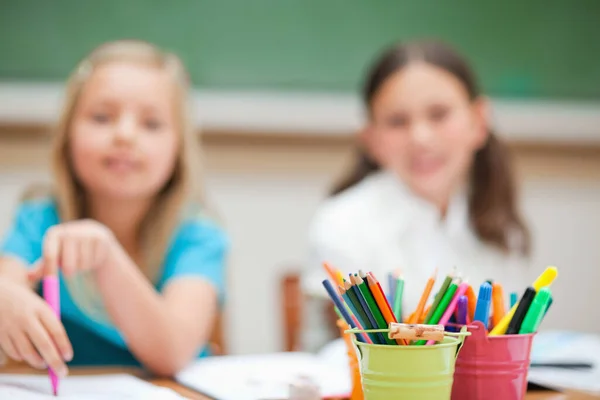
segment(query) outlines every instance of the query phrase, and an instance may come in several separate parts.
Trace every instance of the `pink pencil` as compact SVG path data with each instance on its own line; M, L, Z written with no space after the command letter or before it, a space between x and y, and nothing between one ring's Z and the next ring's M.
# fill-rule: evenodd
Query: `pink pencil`
M45 277L43 281L43 294L44 298L59 319L60 319L60 300L59 281L56 275L51 275ZM52 386L54 396L57 396L59 379L51 368L48 368L48 371Z
M457 289L455 294L443 315L438 323L440 325L445 325L450 319L456 308L459 298L466 293L467 288L468 289L469 285L467 281L463 281ZM429 340L425 345L430 345L436 342L433 340Z

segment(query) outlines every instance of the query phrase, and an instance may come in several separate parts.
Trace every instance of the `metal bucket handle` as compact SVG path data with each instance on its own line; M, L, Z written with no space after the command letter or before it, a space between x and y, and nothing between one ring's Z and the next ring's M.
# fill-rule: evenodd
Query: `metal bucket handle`
M458 357L460 350L464 344L465 337L473 335L467 330L467 326L463 326L460 332L444 332L444 337L455 337L460 339L455 357ZM367 329L363 330L355 328L344 331L344 333L358 334L359 333L389 333L391 329ZM360 346L356 346L359 356L363 357L360 350Z

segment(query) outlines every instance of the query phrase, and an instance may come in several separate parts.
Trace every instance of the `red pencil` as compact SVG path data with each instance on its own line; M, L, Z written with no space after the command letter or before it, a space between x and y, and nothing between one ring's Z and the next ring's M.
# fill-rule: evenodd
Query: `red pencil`
M370 271L366 276L368 286L382 314L388 325L392 322L397 322L397 320L388 301L384 293L378 280L374 276ZM397 344L406 344L403 339L396 339Z

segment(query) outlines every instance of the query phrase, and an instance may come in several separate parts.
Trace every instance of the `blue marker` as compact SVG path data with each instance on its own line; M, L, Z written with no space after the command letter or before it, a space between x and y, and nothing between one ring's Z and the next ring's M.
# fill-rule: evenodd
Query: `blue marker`
M474 318L474 321L481 321L487 330L489 318L489 313L492 294L492 287L489 283L485 282L480 287Z
M511 292L510 295L510 307L511 309L514 307L518 300L518 294L515 292Z

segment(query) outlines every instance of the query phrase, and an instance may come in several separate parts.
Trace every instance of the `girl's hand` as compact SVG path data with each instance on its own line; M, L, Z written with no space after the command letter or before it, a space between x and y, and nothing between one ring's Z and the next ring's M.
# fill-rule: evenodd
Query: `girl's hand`
M64 377L69 373L64 361L70 361L73 356L73 349L62 324L44 300L27 287L10 281L0 281L0 347L5 354L16 361L24 361L33 367L41 369L51 367L58 376Z
M60 268L67 277L79 271L95 270L104 266L122 249L112 232L105 226L93 220L78 220L57 225L49 229L45 236L43 244L43 256L39 263L29 274L30 279L35 280L48 275L55 275Z

